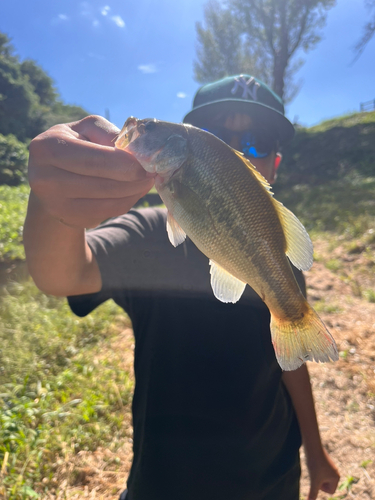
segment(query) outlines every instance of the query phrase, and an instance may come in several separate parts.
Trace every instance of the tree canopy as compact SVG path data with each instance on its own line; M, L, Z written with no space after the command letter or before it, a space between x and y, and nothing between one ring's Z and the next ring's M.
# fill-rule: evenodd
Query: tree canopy
M368 43L375 34L375 0L365 0L365 4L368 10L369 14L369 19L366 23L363 28L363 32L361 37L354 48L356 60L360 56Z
M0 32L0 184L17 185L26 181L27 173L27 144L29 140L55 124L79 120L88 114L85 110L78 106L67 105L63 103L50 77L35 61L28 59L22 61L15 53L10 40L6 34Z
M320 39L320 32L325 23L328 9L335 5L335 0L226 0L224 4L214 0L210 0L206 5L204 15L205 27L200 23L196 23L197 37L197 59L194 64L194 73L197 81L204 83L232 74L249 73L260 78L271 87L283 100L291 100L295 95L297 88L293 81L293 76L302 63L301 59L295 58L298 51L306 52L312 49Z
M48 75L35 61L28 59L23 61L14 53L14 49L7 35L0 32L0 134L5 135L12 134L21 141L33 138L51 125L61 122L68 122L82 118L88 114L85 110L77 106L71 106L63 104L52 79Z

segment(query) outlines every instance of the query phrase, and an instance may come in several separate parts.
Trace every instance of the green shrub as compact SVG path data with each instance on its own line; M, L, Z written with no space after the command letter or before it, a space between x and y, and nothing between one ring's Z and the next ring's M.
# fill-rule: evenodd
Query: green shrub
M17 186L22 183L25 183L27 178L27 171L28 153L26 145L18 140L14 135L9 135L5 136L0 133L0 185L4 185Z

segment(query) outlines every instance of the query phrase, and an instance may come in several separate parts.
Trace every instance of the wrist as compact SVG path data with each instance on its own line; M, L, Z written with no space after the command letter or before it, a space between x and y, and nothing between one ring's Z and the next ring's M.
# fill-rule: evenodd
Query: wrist
M319 443L319 445L315 443L314 446L306 446L306 444L304 444L304 448L306 460L306 462L309 468L313 468L323 460L325 460L327 455L321 443Z
M86 229L72 224L67 223L64 218L57 215L52 215L50 211L48 211L44 205L35 193L31 190L29 195L28 210L27 217L30 218L37 217L39 221L44 221L44 223L51 224L58 228L60 227L62 229L63 226L68 227L72 229L81 231Z

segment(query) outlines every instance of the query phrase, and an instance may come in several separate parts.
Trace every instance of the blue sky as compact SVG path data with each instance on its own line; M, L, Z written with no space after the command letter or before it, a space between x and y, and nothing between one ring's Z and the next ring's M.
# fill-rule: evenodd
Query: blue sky
M38 62L55 81L65 103L81 105L91 113L103 115L109 110L111 120L120 127L130 114L140 118L151 117L178 122L189 109L199 84L193 80L193 63L196 43L195 22L203 19L203 7L207 0L91 0L82 2L70 0L0 0L0 30L8 34L21 58L31 58ZM358 110L360 102L375 99L375 38L370 42L357 62L351 64L353 57L352 47L357 41L368 15L363 0L337 0L337 5L329 11L327 24L323 30L323 39L314 50L304 55L306 61L296 76L301 83L301 88L297 96L287 107L287 117L308 126L325 119Z

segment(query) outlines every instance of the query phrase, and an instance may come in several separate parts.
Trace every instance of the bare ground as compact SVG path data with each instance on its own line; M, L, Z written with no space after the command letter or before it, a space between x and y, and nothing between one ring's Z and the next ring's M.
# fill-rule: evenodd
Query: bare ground
M338 489L334 495L319 494L319 500L340 499L375 500L375 305L361 296L361 290L375 289L375 262L359 248L354 255L338 248L331 254L328 245L321 241L314 245L320 256L324 256L306 275L310 302L315 306L336 340L340 354L340 360L333 364L309 364L319 423L324 444L340 470L341 478ZM106 449L100 449L93 453L87 452L62 457L56 462L55 491L45 498L70 498L113 499L124 489L130 467L132 454L132 438L130 408L124 408L128 430L127 440L122 443L113 443ZM123 354L123 368L132 372L133 346L132 330L128 329L121 333L103 356L111 357L111 349L121 350ZM301 500L307 497L309 486L307 471L303 465L301 485ZM335 273L326 268L321 260L335 259L344 266Z

